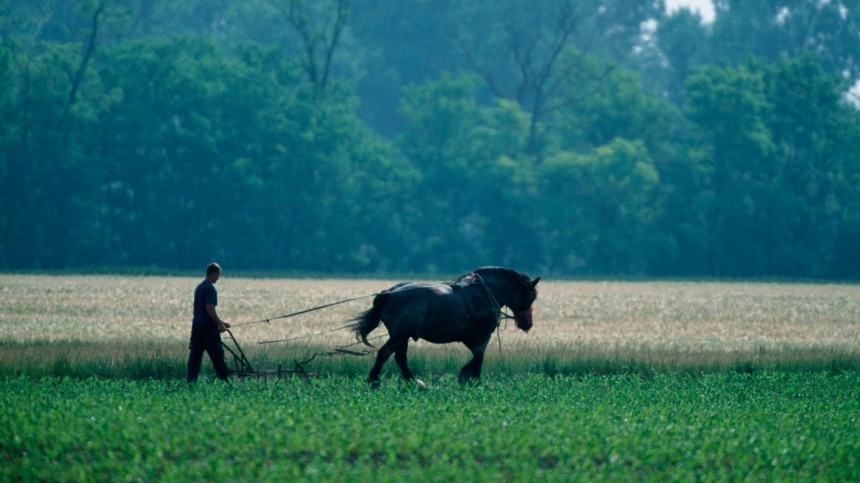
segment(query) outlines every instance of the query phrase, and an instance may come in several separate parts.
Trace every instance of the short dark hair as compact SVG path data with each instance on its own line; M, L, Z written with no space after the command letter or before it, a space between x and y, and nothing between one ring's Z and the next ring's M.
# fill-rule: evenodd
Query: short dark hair
M212 262L207 267L206 272L206 276L209 276L215 273L219 273L222 271L221 267L218 263Z

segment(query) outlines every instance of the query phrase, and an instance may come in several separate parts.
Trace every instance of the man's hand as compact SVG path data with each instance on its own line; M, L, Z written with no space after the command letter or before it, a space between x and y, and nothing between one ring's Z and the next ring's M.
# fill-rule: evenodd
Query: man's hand
M219 317L215 308L214 304L208 303L206 305L206 310L209 315L217 324L220 332L224 332L232 326L223 320Z

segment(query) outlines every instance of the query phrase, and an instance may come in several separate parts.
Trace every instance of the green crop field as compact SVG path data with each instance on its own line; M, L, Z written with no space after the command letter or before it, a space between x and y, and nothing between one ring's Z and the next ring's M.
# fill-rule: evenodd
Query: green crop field
M460 345L435 346L419 342L409 355L413 370L429 384L424 391L401 382L392 361L380 388L373 390L363 382L373 355L318 358L306 365L317 378L235 379L227 385L214 380L206 358L204 378L191 388L183 382L192 292L197 279L176 277L54 276L0 275L0 481L229 480L393 481L676 480L784 480L859 481L860 470L860 286L845 284L694 283L682 282L541 282L532 333L524 334L505 324L489 350L481 385L460 387L455 373L469 356ZM354 342L349 332L334 330L371 303L369 298L269 324L242 324L378 291L391 285L391 280L316 280L224 278L219 283L219 313L238 326L233 331L257 368L288 367L316 352ZM269 345L260 341L294 339Z
M4 379L0 384L0 481L238 480L243 481L480 481L675 480L858 481L860 470L860 372L838 374L764 371L752 374L585 376L490 376L478 387L461 388L453 377L434 378L423 392L389 379L377 390L369 389L359 378L332 376L306 383L294 378L280 381L244 380L230 384L202 383L190 388L179 381L138 381L83 379Z

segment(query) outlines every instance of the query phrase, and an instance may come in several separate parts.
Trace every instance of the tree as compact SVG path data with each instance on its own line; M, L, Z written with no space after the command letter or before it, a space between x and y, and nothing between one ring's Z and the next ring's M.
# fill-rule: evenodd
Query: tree
M820 277L857 277L860 270L856 246L860 231L860 125L857 106L846 100L846 91L857 79L858 9L846 0L745 2L720 0L711 26L686 10L664 17L662 1L427 1L190 0L180 3L163 0L37 0L0 4L0 268L26 269L125 265L191 268L216 258L236 268L317 272L461 272L466 265L501 264L558 273Z
M770 126L780 161L776 175L780 186L782 207L778 242L771 250L771 272L794 276L813 273L817 276L833 275L847 268L839 258L842 230L851 224L852 204L856 203L857 194L851 195L847 184L850 174L860 172L860 163L857 159L858 111L843 102L844 84L840 79L826 73L822 64L816 56L806 55L794 60L781 62L768 70L769 90L773 105Z
M845 75L856 81L860 75L860 64L857 59L860 48L860 13L855 2L845 1L818 2L803 0L777 0L765 2L747 2L739 0L718 0L713 3L717 14L713 29L714 60L728 60L734 63L744 62L748 56L757 56L774 63L782 57L795 58L807 53L814 53L819 56L823 67L834 75Z
M533 3L507 2L499 18L488 24L490 31L486 32L477 29L468 35L462 31L457 32L458 43L469 66L480 75L496 98L514 100L530 115L528 139L525 148L525 153L540 160L542 153L540 128L547 114L555 110L574 104L582 94L572 94L571 89L563 90L563 86L573 78L581 78L575 56L567 56L572 52L576 32L586 7L576 2L541 2Z
M658 48L666 59L667 79L666 87L668 96L674 103L680 105L687 79L690 73L691 69L706 62L708 58L707 48L709 37L708 33L703 25L701 16L683 7L665 18L659 23L656 33L656 40Z
M92 76L90 62L96 50L100 22L105 13L105 3L81 2L67 7L85 14L91 19L83 31L82 42L59 43L45 42L37 48L31 44L32 38L22 37L30 45L8 58L10 94L15 96L9 116L9 132L14 132L14 141L7 139L5 158L8 167L7 196L15 202L15 209L6 216L6 228L11 235L7 244L9 263L13 266L34 266L54 267L69 263L80 263L90 252L86 236L93 213L99 209L97 203L86 195L96 181L97 167L89 162L90 153L85 148L90 123L99 110L97 89L89 84ZM44 17L36 22L41 25L50 24Z
M665 6L664 0L603 0L597 3L597 8L587 28L583 30L578 46L582 50L607 57L629 68L634 68L638 63L638 56L642 47L644 30L648 24L664 16Z
M325 95L328 88L334 56L346 24L348 11L347 0L333 0L329 2L302 0L269 0L281 15L286 23L292 27L301 42L300 64L310 84L315 97L321 97Z
M237 59L225 56L212 42L183 38L125 43L111 50L99 73L106 90L114 93L114 101L100 120L99 150L105 165L105 206L111 246L118 247L109 263L152 264L189 267L203 262L197 258L215 258L249 267L289 267L300 270L360 269L354 253L360 251L356 226L366 221L353 206L362 191L355 183L357 171L379 172L370 163L388 161L386 148L373 143L354 116L349 94L333 90L322 100L308 89L280 84L296 75L275 51L248 45ZM159 229L140 233L139 227L158 223Z
M651 226L658 210L655 198L658 192L659 175L642 143L616 139L587 153L559 152L547 160L538 172L541 213L540 225L544 227L544 270L557 273L601 274L622 273L647 273L649 268L646 254L660 243Z
M20 75L20 54L8 39L0 37L0 188L0 235L0 266L11 266L11 251L15 249L16 242L12 228L16 223L16 218L10 207L17 204L16 195L20 195L17 187L18 183L15 162L16 157L14 153L19 145L20 127L19 110L18 75Z
M734 68L702 68L694 74L689 85L690 119L695 123L710 175L709 187L713 194L713 207L710 216L713 274L739 276L821 274L832 273L836 267L834 243L839 244L841 227L851 226L851 215L842 208L855 202L841 187L847 173L856 170L856 161L844 154L857 152L850 142L856 135L856 123L845 121L856 117L856 110L842 104L840 82L825 73L815 58L805 57L771 66L755 60Z
M714 264L714 275L754 275L762 272L765 256L764 247L756 242L767 236L765 207L757 203L768 188L775 159L773 140L766 123L770 108L764 76L760 64L750 64L734 69L702 68L691 77L688 93L690 119L701 129L702 141L710 151L711 186L715 201L712 212L708 216L711 226L710 258Z
M356 81L356 91L361 101L358 107L358 114L381 135L394 139L402 130L406 123L398 110L402 92L405 87L437 79L442 72L457 72L465 67L453 35L457 28L451 11L459 3L448 0L425 0L418 2L404 2L400 0L351 0L349 29L344 41L344 48L349 50L351 60L356 64L347 75Z
M670 156L666 152L676 125L679 120L676 110L666 102L644 88L638 74L619 66L606 66L604 61L578 54L574 62L580 65L581 76L570 80L560 91L562 95L577 101L569 105L560 107L547 116L547 123L552 126L547 135L551 144L566 150L586 150L610 143L613 139L642 140L650 152Z
M485 264L488 258L504 261L524 258L527 247L534 246L527 227L529 200L523 196L529 192L529 182L520 175L526 168L518 160L527 136L527 119L515 103L499 100L486 107L477 102L478 78L462 74L458 77L444 76L440 80L411 88L406 93L402 110L409 123L399 142L405 155L422 175L412 206L414 219L410 243L417 248L415 264L433 263L422 268L431 271L457 271L458 267Z

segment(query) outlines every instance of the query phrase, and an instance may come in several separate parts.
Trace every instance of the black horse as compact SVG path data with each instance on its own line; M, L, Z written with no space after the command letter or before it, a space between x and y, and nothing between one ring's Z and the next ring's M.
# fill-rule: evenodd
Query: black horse
M540 279L531 280L528 276L513 269L494 267L484 267L450 282L435 284L412 282L400 283L374 297L372 308L352 320L356 337L370 347L366 337L382 322L388 330L389 339L379 350L368 380L372 384L378 383L380 372L384 363L393 354L403 376L407 380L415 379L407 364L408 340L421 338L434 343L463 342L474 356L459 372L459 381L463 383L480 376L484 353L493 332L498 326L503 305L513 310L517 327L527 332L532 326L532 305L537 296L536 286ZM423 387L423 382L416 380L419 386Z

